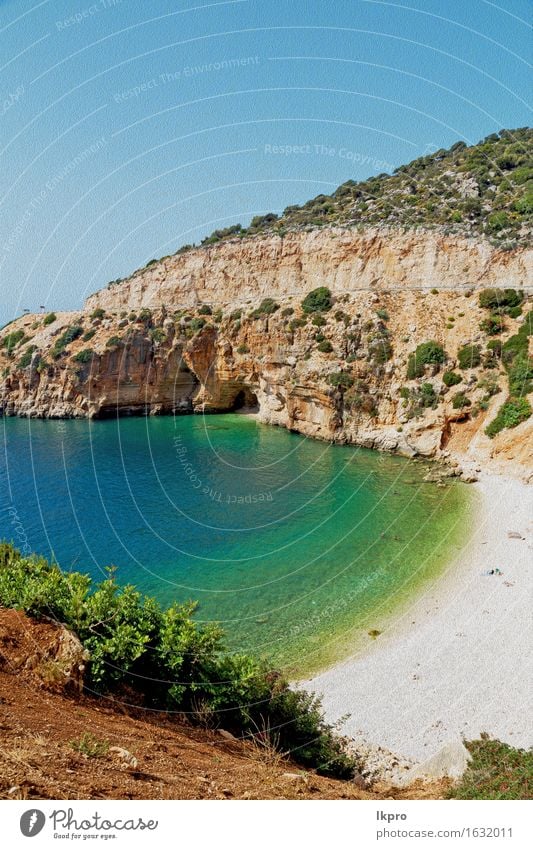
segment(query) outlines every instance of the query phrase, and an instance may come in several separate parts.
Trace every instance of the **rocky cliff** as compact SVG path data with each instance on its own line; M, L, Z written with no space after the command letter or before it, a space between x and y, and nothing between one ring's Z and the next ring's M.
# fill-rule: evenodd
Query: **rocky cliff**
M146 308L191 308L207 303L226 308L245 307L266 296L277 298L284 302L299 301L314 287L326 286L338 297L369 291L387 292L413 290L429 291L433 288L449 292L500 285L521 288L533 279L533 252L525 249L506 251L494 247L485 239L468 239L432 231L385 228L357 229L324 228L285 234L232 239L216 245L193 249L151 263L128 278L96 293L87 299L86 310L91 311L99 307L112 311Z
M254 410L262 422L283 426L312 437L422 456L459 456L463 467L500 458L528 465L533 420L526 415L530 382L527 376L528 296L520 294L531 282L531 252L521 249L503 252L482 241L455 239L431 232L323 230L231 241L166 259L89 298L83 312L26 316L9 325L0 335L2 377L0 407L4 414L37 417L100 417L120 415ZM508 348L514 353L514 338L525 341L526 362L518 418L491 438L483 432L510 393ZM490 307L480 304L479 292L497 284L515 292L514 300ZM324 300L306 306L305 297L318 287Z

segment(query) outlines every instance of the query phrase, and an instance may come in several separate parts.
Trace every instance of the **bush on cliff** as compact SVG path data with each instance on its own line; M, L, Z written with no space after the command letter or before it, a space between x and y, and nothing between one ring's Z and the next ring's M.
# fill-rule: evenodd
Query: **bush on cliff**
M502 405L493 421L486 427L485 432L487 436L492 439L503 429L516 427L532 415L532 408L528 401L524 398L514 399L510 398Z
M90 654L85 681L93 692L110 693L125 686L140 692L147 706L209 717L210 721L247 736L261 733L303 765L316 768L323 774L346 778L354 774L356 762L345 750L343 742L323 719L319 700L304 691L291 690L281 674L249 656L225 652L220 629L213 625L203 625L194 621L195 603L173 605L164 611L153 598L143 596L132 586L119 587L111 571L109 578L95 585L88 576L75 572L65 572L40 557L24 557L9 544L0 543L0 605L21 610L34 617L47 616L57 620L76 632Z
M429 364L438 365L442 364L446 358L445 352L441 345L433 341L428 341L418 345L414 353L409 355L407 369L407 375L408 379L412 379L423 376L425 370L425 366Z
M481 349L479 345L465 345L460 348L457 355L459 366L462 370L478 367L481 362Z
M479 293L479 303L482 308L494 310L498 309L506 311L509 309L515 308L520 305L523 299L523 292L512 289L487 288Z
M301 304L303 311L307 313L316 312L325 312L330 310L332 306L332 298L330 289L323 286L315 289L308 293Z

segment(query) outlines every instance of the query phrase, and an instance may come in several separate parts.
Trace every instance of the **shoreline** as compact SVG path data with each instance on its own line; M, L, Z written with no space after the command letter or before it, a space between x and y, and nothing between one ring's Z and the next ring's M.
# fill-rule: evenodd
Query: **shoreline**
M333 722L350 713L341 732L363 745L386 748L406 759L423 763L450 742L476 738L484 732L516 747L527 748L533 744L528 718L533 708L527 673L531 662L526 638L531 625L533 522L530 517L531 487L517 479L483 472L474 487L480 499L472 519L472 531L461 552L415 602L403 607L376 642L362 653L340 662L309 679L297 683L321 696L327 720ZM503 574L483 574L498 568Z

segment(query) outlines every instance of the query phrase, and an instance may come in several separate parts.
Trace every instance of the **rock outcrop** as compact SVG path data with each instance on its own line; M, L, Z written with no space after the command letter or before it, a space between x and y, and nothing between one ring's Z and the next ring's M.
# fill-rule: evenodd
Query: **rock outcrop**
M418 232L324 230L233 241L166 259L89 298L83 312L23 317L5 328L0 337L3 381L0 385L0 410L3 414L36 417L92 417L226 411L247 408L255 410L260 421L285 427L315 438L428 457L468 454L469 475L476 464L499 456L524 465L530 452L531 419L491 440L483 432L507 393L507 376L482 322L488 315L478 302L478 291L492 285L526 291L531 282L531 252L521 249L502 253L488 244ZM407 361L419 344L431 340L443 347L446 363L426 365L416 377L407 378ZM331 308L310 314L301 309L304 296L320 285L331 290ZM458 350L467 343L479 347L480 358L472 368L458 368ZM517 333L528 309L526 302L520 315L505 315L501 341ZM443 372L459 370L460 384L452 387L443 382Z

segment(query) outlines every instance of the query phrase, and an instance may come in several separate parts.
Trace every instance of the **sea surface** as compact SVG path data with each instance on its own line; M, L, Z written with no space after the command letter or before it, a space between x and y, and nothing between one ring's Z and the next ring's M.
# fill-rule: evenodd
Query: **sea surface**
M198 620L221 622L229 648L254 653L277 663L292 675L311 673L369 643L400 609L457 554L468 532L469 488L452 480L443 487L422 481L428 465L350 446L334 446L259 423L241 414L62 422L10 419L0 420L0 538L12 539L18 547L56 559L62 568L87 572L99 580L109 565L117 566L117 578L166 603L196 599Z

